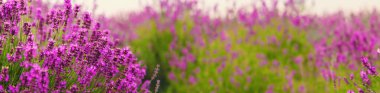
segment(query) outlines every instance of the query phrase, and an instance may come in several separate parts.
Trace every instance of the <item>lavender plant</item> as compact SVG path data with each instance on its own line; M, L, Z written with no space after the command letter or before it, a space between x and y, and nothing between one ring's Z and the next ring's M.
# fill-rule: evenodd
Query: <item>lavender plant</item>
M145 67L141 66L136 57L128 47L120 48L110 35L110 31L106 30L100 29L101 23L94 20L89 12L81 12L79 5L72 5L70 0L65 0L64 4L55 6L47 10L43 10L47 6L41 5L41 1L23 0L7 0L6 2L2 2L0 6L0 34L0 47L1 51L0 64L1 69L0 82L0 92L18 93L19 92L38 92L42 93L55 92L57 93L62 92L74 93L83 92L126 92L130 93L145 92L150 92L148 87L141 87L144 82L150 82L150 80L142 81L146 73Z

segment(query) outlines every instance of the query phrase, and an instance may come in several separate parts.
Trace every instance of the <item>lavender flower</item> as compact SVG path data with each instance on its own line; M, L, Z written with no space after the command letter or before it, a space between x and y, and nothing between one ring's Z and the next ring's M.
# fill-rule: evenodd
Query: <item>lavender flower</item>
M370 79L369 79L366 71L361 71L360 73L361 79L362 77L363 84L368 85L370 85L371 84Z
M377 75L376 67L372 66L368 61L368 58L362 57L362 64L367 68L369 73L373 75Z
M74 18L77 18L77 16L80 10L80 5L75 5L74 8Z
M1 73L0 76L0 82L8 82L9 80L9 71L8 67L2 67ZM0 90L1 90L1 89L0 88Z

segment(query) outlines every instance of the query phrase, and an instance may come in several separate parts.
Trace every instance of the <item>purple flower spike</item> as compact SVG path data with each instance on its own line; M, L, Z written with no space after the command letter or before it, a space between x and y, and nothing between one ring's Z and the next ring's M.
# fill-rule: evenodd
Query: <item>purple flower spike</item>
M369 63L368 58L364 57L362 57L362 64L367 68L369 73L372 75L377 75L376 67L373 66Z
M368 85L372 84L370 82L370 79L369 79L367 74L366 71L361 71L360 75L364 84Z

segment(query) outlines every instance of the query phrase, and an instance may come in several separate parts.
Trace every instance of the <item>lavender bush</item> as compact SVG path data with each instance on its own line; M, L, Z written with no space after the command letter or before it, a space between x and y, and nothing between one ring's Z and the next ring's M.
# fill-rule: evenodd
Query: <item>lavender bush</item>
M58 4L51 8L40 1L24 0L8 0L0 2L0 47L1 51L0 64L1 68L0 83L0 92L14 93L23 92L34 92L45 93L52 92L56 93L65 92L69 93L92 92L126 92L130 93L143 92L150 92L149 85L155 78L154 76L150 80L142 81L146 73L145 67L142 67L133 53L128 47L120 48L112 37L110 37L110 30L99 29L102 25L98 21L94 20L89 12L81 12L79 5L72 5L70 0L65 0L63 4Z

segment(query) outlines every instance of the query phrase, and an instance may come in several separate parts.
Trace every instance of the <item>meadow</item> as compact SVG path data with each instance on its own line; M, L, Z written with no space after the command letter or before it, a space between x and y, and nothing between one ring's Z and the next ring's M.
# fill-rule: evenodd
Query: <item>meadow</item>
M378 36L380 35L380 15L377 10L354 13L346 15L341 11L334 13L322 15L304 14L302 8L306 7L289 0L284 4L286 9L278 9L279 3L262 3L261 7L245 8L232 10L224 17L214 17L207 13L213 10L204 10L196 8L198 1L174 0L159 0L159 9L152 6L145 6L143 10L112 16L97 15L85 10L79 5L74 4L69 0L64 0L63 4L58 3L53 5L37 0L7 0L0 3L0 89L1 93L37 92L42 93L52 92L57 93L77 93L88 92L101 93L105 92L110 93L126 92L131 93L223 93L331 93L371 93L380 92L380 78L377 71L380 53Z

